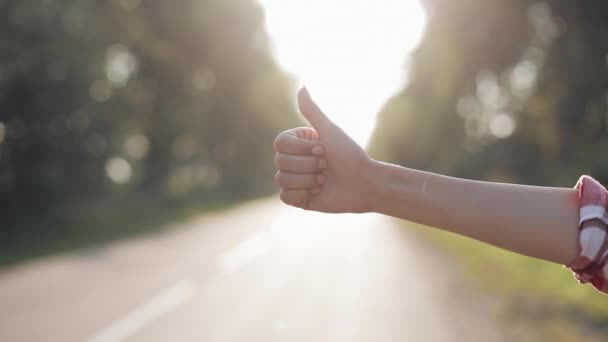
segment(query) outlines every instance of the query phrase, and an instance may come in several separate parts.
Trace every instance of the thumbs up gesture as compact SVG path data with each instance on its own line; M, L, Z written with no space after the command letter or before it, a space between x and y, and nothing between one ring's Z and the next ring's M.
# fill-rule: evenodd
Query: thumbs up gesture
M274 148L276 152L275 163L278 170L275 176L276 181L281 188L280 199L287 204L309 210L334 213L349 212L364 212L369 210L367 191L372 180L372 167L373 161L360 146L326 116L312 99L308 91L304 87L298 94L298 103L300 111L312 126L295 128L285 131L278 135L274 142Z

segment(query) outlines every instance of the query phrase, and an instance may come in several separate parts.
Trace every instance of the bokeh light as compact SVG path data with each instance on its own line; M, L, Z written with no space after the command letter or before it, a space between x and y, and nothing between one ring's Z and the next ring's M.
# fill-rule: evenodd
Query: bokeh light
M443 301L465 293L459 282L437 281L422 249L400 246L409 229L398 229L386 236L387 222L373 215L327 215L286 207L276 197L272 143L279 131L303 124L295 106L295 90L305 84L326 113L367 149L372 158L416 169L470 179L571 188L580 174L588 174L608 185L608 162L601 157L608 148L608 26L606 1L532 0L517 1L361 0L191 0L25 1L2 1L0 80L0 264L41 258L2 269L0 305L7 314L0 321L0 341L81 340L109 331L133 312L146 315L130 321L141 331L123 339L160 340L359 340L445 340L458 334L440 324L419 323L421 309L447 321L472 309ZM524 320L539 335L534 340L588 341L589 331L605 341L607 306L562 269L507 255L473 241L457 241L455 235L442 234L455 263L463 256L488 298L500 298L501 318L517 320L517 341ZM171 312L153 317L138 309L166 287L194 295ZM476 319L469 324L457 319L458 327L470 327L475 336L488 336L479 330L492 325ZM566 323L584 325L585 333L574 337L564 335ZM445 333L446 338L416 338L415 328ZM275 197L238 208L232 206L275 193ZM364 333L375 321L382 335L374 336ZM457 292L439 296L433 284ZM427 250L433 254L444 245L440 240ZM386 317L375 303L386 303ZM252 329L269 331L270 336L260 335ZM493 322L497 315L481 315ZM420 264L419 270L402 266Z
M115 183L120 184L124 184L128 183L132 176L132 168L128 161L122 158L118 157L113 157L107 161L106 166L106 173L109 178Z
M129 137L125 140L124 145L124 149L126 154L130 157L135 160L139 160L145 158L149 151L150 146L148 138L142 134L137 134Z
M109 83L116 88L122 88L127 84L132 73L136 70L137 62L135 57L127 48L127 47L121 44L114 44L109 47L107 52L106 71L106 76Z

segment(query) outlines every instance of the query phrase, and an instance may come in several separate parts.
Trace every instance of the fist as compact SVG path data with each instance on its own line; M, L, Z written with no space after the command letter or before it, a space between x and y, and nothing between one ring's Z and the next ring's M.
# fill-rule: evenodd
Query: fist
M307 90L303 88L298 95L298 104L301 112L312 126L295 128L285 131L278 135L274 142L275 155L275 164L278 170L275 176L276 183L281 187L280 198L284 203L304 209L335 213L344 212L366 212L369 207L366 194L370 182L372 161L363 149L325 115L311 98Z

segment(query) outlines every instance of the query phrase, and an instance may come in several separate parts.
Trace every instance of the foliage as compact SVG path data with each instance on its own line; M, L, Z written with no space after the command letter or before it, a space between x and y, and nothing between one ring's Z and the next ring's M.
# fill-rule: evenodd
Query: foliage
M290 81L277 67L270 56L261 8L252 0L189 0L174 2L159 0L65 1L17 0L0 2L0 217L0 248L6 248L21 239L35 235L68 237L67 223L86 208L119 206L126 201L146 198L150 203L187 201L192 198L203 198L206 204L221 194L222 199L246 197L268 193L272 186L272 139L280 131L297 122L290 96Z
M573 186L578 176L589 173L608 183L608 163L601 153L608 145L606 134L608 127L608 41L607 2L599 0L593 1L473 1L426 0L429 19L424 39L412 58L409 85L390 100L380 115L378 126L370 148L374 156L408 166L469 178L530 183L540 185Z
M463 264L467 275L500 302L502 315L506 322L514 326L519 325L539 337L533 340L558 340L569 341L584 338L585 341L603 341L606 333L606 322L608 311L604 301L598 300L602 295L590 285L582 286L575 280L574 276L561 265L554 264L504 250L455 234L439 231L429 227L416 226L413 231L423 239L429 240ZM411 233L413 227L408 227Z
M370 150L374 157L411 167L473 179L572 187L581 174L591 174L608 185L608 160L603 153L608 147L608 23L608 2L599 0L585 1L555 0L551 1L523 0L519 1L425 0L429 18L424 38L412 58L407 87L389 101L381 112ZM606 307L594 289L581 287L564 267L504 251L463 237L445 233L430 233L439 244L461 258L479 281L506 300L511 314L532 322L534 330L542 331L541 323L553 329L566 326L555 322L580 325L586 330L605 333Z

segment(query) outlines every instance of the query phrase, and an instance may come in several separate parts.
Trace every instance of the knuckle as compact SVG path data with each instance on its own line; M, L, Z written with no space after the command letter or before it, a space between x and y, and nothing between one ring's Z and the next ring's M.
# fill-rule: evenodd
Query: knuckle
M277 171L275 174L274 179L275 183L277 186L281 186L280 178L282 177L280 171Z
M281 149L283 144L284 138L284 133L280 133L274 140L273 145L275 152L279 152Z
M281 190L279 198L280 196L281 201L287 204L289 204L288 201L288 194L285 190Z
M278 173L277 171L276 178L275 176L277 182L281 187L286 188L288 187L287 181L285 173L279 171Z
M276 153L275 156L275 160L274 160L276 168L279 169L281 169L281 166L283 162L284 157L283 156L281 153Z

